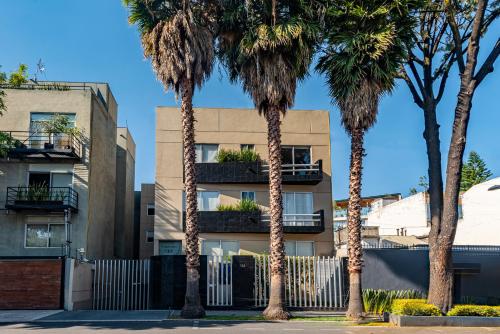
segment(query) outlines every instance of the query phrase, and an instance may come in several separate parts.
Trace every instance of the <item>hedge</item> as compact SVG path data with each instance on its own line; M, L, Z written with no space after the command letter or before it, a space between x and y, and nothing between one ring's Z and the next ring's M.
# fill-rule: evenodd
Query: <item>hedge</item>
M500 317L500 306L474 305L456 305L446 314L449 316L467 316L488 317Z
M427 303L425 299L395 299L393 302L391 309L392 309L392 313L399 315L416 316L441 316L442 314L439 308L434 305Z

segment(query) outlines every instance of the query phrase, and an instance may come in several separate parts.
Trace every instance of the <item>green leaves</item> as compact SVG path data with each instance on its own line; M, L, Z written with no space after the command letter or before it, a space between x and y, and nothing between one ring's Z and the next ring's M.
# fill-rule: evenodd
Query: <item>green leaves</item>
M473 186L481 183L489 179L492 175L491 171L487 167L485 161L481 158L477 152L471 151L468 158L467 162L462 166L462 172L460 190L465 192Z

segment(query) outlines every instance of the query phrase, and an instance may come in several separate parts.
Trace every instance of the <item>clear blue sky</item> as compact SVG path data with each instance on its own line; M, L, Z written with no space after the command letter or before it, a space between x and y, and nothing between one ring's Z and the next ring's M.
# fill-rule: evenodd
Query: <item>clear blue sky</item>
M154 141L155 116L154 110L157 105L177 105L173 94L164 92L162 87L153 74L149 62L144 60L136 28L127 24L127 12L119 0L1 0L0 5L0 63L3 71L11 72L20 63L27 63L32 72L39 58L46 64L46 80L89 81L108 82L119 104L119 126L129 126L137 145L136 172L136 189L143 182L153 182L155 170ZM363 194L367 196L382 193L402 192L406 196L410 187L417 186L419 176L427 174L425 144L422 136L423 128L423 114L414 104L405 85L400 83L393 95L382 100L377 125L367 134ZM476 93L467 142L467 151L476 150L485 160L495 176L500 176L500 61L497 61L497 71L488 77ZM331 104L322 77L313 74L298 87L295 107L302 109L320 109L329 110L331 115L331 127L333 178L333 192L335 198L348 197L349 140L340 124L338 112ZM204 89L196 94L194 106L215 107L253 107L250 99L242 93L240 87L229 84L222 70L216 69ZM456 71L449 82L448 92L440 104L439 113L443 158L446 158L458 85ZM489 32L482 49L483 53L490 47L500 31L500 25L498 21Z

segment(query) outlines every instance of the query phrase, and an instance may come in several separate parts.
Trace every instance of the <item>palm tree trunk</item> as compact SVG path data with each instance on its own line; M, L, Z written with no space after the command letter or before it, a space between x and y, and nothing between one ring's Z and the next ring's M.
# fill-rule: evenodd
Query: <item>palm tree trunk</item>
M181 314L182 318L198 318L203 317L205 313L201 303L199 291L200 266L199 249L199 232L197 220L197 196L195 166L196 155L195 150L195 131L194 127L195 121L192 103L194 85L191 79L186 79L182 81L181 93L182 97L181 104L183 139L183 149L186 203L186 230L185 234L186 242L186 259L187 275L185 301Z
M289 319L290 315L286 310L285 305L285 258L284 243L283 220L282 191L281 156L280 110L276 107L270 107L266 114L268 130L269 170L270 215L270 238L271 288L270 292L269 303L263 314L266 319L275 320L284 320Z
M348 208L348 249L349 293L349 303L346 317L356 320L363 318L363 307L361 281L362 263L361 226L361 190L362 170L364 130L360 128L352 129L351 136L351 151L350 174L349 199Z

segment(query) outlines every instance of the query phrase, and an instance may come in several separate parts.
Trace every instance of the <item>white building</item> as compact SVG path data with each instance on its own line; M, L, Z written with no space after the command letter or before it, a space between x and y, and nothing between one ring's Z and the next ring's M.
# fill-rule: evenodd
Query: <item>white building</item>
M500 245L500 177L499 177L474 186L461 195L459 207L459 217L455 241L456 245ZM419 193L389 204L373 209L367 214L365 226L378 226L380 235L392 235L426 237L430 230L430 219L429 198L426 193Z

